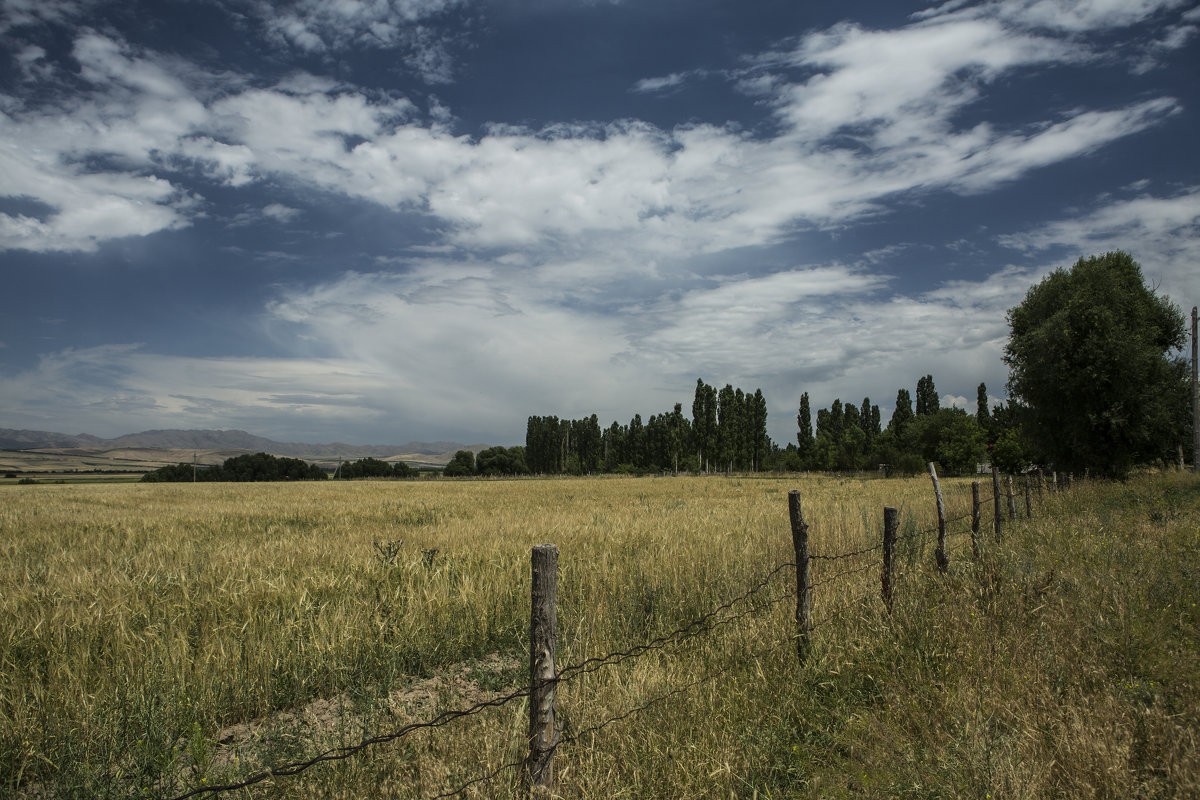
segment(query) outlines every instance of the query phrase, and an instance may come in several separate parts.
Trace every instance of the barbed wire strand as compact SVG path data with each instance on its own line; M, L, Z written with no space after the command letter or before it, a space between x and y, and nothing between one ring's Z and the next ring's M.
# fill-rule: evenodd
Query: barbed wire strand
M557 681L564 681L578 674L584 674L637 657L651 650L661 649L674 642L700 635L716 625L707 625L712 619L722 612L762 591L777 574L789 567L793 568L797 566L794 562L788 562L779 565L743 594L718 606L708 613L669 633L656 637L648 642L620 651L614 651L602 656L593 657L560 670L552 680ZM725 624L748 614L744 613L715 624Z
M466 709L446 711L427 722L410 723L392 732L367 738L355 745L332 748L304 761L296 761L263 770L235 783L196 787L182 794L174 796L171 800L183 800L200 795L226 792L249 787L273 777L296 775L320 763L346 760L370 746L394 741L418 730L441 727L462 718L530 696L533 688L524 686L507 695L478 703ZM698 636L720 625L725 625L762 610L754 607L740 614L710 623L718 614L762 591L774 576L787 568L797 566L793 561L779 565L745 593L721 605L683 627L636 647L590 659L563 669L549 680L554 683L564 682L578 674L584 674L640 656L652 649L661 649L676 641L681 641Z
M236 783L196 787L172 799L177 800L246 788L274 777L295 775L321 763L348 759L370 746L394 741L416 731L441 727L461 718L478 714L489 708L499 707L531 695L532 687L524 686L506 695L478 703L465 709L446 711L429 721L407 724L392 732L367 738L355 745L329 749L305 761L297 761L260 771ZM721 619L714 619L722 612L762 591L776 574L787 568L798 566L793 561L778 565L745 593L722 604L685 626L624 651L616 651L569 666L558 672L550 681L557 683L641 656L650 651L709 632L719 626L729 624L795 595L795 591L789 591L760 607L754 606L739 614ZM580 733L592 732L627 717L669 697L683 692L715 676L711 675L652 700L646 704ZM808 585L809 590L880 565L878 560L865 565L840 572ZM877 551L884 546L878 545L834 556L810 555L810 560L838 561ZM520 765L523 761L506 763L488 775L469 782L453 792L436 796L442 798L459 794L471 785L492 779L505 769ZM919 535L935 533L937 528L918 529L896 539L897 543ZM822 622L812 626L810 631L841 617L853 605L847 605ZM947 524L969 518L974 512L947 521Z

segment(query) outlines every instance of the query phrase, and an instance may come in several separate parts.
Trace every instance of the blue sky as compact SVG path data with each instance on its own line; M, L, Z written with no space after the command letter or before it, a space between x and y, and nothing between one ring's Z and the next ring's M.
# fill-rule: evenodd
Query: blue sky
M801 392L817 406L869 396L889 416L897 391L932 373L944 402L973 406L978 382L1003 398L1005 314L1046 271L1116 247L1133 253L1151 283L1186 309L1200 300L1200 9L1193 0L1039 0L801 3L790 0L59 0L0 0L0 426L113 436L153 428L238 428L286 441L380 443L439 438L517 445L530 413L624 421L690 404L696 379L765 391L772 437L792 442Z

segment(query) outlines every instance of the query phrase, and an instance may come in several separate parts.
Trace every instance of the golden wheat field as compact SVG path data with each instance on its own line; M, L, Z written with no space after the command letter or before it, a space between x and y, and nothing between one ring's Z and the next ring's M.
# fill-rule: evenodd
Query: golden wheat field
M869 773L833 791L819 767L877 755L846 752L829 731L798 724L794 718L816 695L787 699L795 684L837 687L826 707L878 702L879 677L840 684L851 663L877 663L864 642L884 642L876 552L813 564L813 615L819 646L803 670L795 661L794 570L776 568L793 560L786 493L800 489L813 554L836 555L875 546L881 538L883 505L901 508L901 569L914 587L933 573L934 498L929 478L884 480L804 477L667 477L534 480L10 487L0 497L0 792L19 797L177 797L195 789L216 797L429 797L458 792L471 798L517 795L526 740L527 711L521 699L391 738L406 725L513 693L528 682L530 548L544 542L559 546L558 667L649 645L653 647L579 673L558 688L563 743L556 754L556 793L566 797L871 796ZM952 528L950 582L974 580L965 520ZM968 481L943 481L949 517L960 518L971 510ZM732 601L702 635L660 639ZM277 768L347 751L374 737L388 739L287 776ZM255 785L225 793L205 791L258 775Z

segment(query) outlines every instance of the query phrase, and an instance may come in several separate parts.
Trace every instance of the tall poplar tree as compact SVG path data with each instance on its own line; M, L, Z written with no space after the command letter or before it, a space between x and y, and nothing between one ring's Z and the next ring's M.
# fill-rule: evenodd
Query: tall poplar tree
M907 389L902 388L898 390L894 411L888 425L888 430L893 431L898 437L907 425L914 417L911 398Z
M927 375L918 380L916 395L916 416L922 416L936 414L940 406L932 375Z
M986 384L982 382L977 386L977 403L976 420L981 429L988 430L991 422L991 418L988 409L988 398Z
M801 396L797 419L798 430L797 435L797 450L803 466L807 469L812 453L814 441L812 417L808 392L804 392Z

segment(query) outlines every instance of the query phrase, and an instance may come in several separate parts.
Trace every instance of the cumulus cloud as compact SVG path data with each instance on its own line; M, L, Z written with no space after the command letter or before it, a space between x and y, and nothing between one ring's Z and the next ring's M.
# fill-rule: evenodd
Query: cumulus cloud
M816 405L945 370L975 382L999 383L994 371L1006 333L1004 314L1043 270L999 265L977 280L956 280L924 293L898 294L875 254L858 263L791 264L744 271L698 268L697 255L726 255L887 213L894 199L938 192L977 194L1167 122L1180 111L1177 99L1161 96L1103 108L1033 109L1015 123L961 122L999 81L1019 84L1031 70L1090 62L1085 34L1177 9L1180 3L1035 0L966 4L953 0L892 31L845 23L804 35L777 51L752 58L730 81L765 103L777 125L757 131L696 123L665 129L639 121L523 127L496 123L474 137L454 134L452 112L434 99L429 107L302 72L272 83L207 72L94 31L77 35L72 52L89 92L67 104L0 101L0 193L31 203L25 213L0 213L0 250L89 251L111 238L152 234L190 224L203 201L180 188L186 183L222 191L283 185L423 217L438 234L421 261L398 259L380 273L341 272L316 285L282 289L263 314L290 359L170 358L131 346L62 351L2 384L0 398L35 422L39 407L71 408L83 427L102 417L215 427L235 408L242 419L296 418L316 430L337 415L371 423L399 415L429 429L513 430L512 410L619 418L683 400L697 376L762 388L775 403L808 390ZM1127 248L1195 296L1200 190L1154 195L1133 195L1001 240L1026 255L1073 248ZM400 46L431 77L452 69L420 24L460 5L450 0L301 2L252 5L280 45L325 55L347 47ZM284 203L254 197L238 221L292 222L302 212ZM636 92L662 92L684 84L692 72L638 81ZM47 80L45 53L26 48L22 60L28 80ZM774 434L783 441L795 410L773 407Z
M78 36L73 52L94 92L71 108L8 109L1 121L7 139L28 144L29 154L4 153L17 179L6 188L10 196L27 196L61 211L46 218L4 218L7 248L94 249L101 228L68 231L72 207L124 206L133 222L108 229L117 237L187 225L186 202L171 181L186 168L234 188L272 177L427 215L443 224L450 240L463 247L622 250L659 258L769 244L803 227L828 228L883 211L891 196L941 190L977 193L1162 123L1179 108L1171 97L1152 98L1121 108L1067 112L1004 130L985 122L959 129L956 116L980 97L988 84L1022 69L1080 57L1072 43L1006 26L999 11L987 18L976 6L969 16L948 12L896 30L872 31L849 23L808 34L789 50L760 57L743 74L767 77L767 100L785 127L771 138L710 124L664 130L637 121L553 125L537 130L496 124L477 139L453 135L443 122L448 110L435 101L427 119L409 99L371 96L362 90L300 73L272 86L253 86L240 77L211 75L94 32ZM388 31L450 7L444 2L294 3L279 11L304 29L334 36L389 35ZM138 171L143 193L116 192L75 203L54 184L101 184L105 172L80 166L96 155ZM640 85L647 89L683 80L677 75Z

